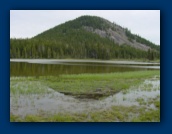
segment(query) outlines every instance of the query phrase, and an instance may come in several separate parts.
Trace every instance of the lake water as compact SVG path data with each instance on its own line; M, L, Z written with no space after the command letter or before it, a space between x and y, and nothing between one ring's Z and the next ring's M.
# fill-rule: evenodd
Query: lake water
M159 63L155 63L127 61L113 61L93 60L29 60L21 59L23 60L15 59L11 59L10 62L10 76L46 76L53 75L55 76L63 74L71 74L90 73L104 73L119 72L132 71L145 70L160 69L160 65Z
M18 80L20 78L12 76L48 76L52 75L57 76L63 74L69 74L92 73L101 73L120 72L131 71L160 69L160 63L133 62L135 61L113 61L91 60L35 60L15 59L11 59L10 64L10 114L20 116L18 117L23 118L28 115L43 116L43 115L48 116L64 113L71 114L81 114L83 113L87 115L86 120L91 118L90 113L100 111L107 110L113 107L119 106L128 108L129 106L133 109L140 108L144 107L145 111L150 110L155 110L157 109L154 104L155 101L160 101L160 83L159 76L155 76L144 81L139 85L134 85L125 91L123 90L115 94L106 97L101 99L85 98L76 98L75 96L69 95L64 94L55 90L42 81L37 80L35 81L31 81L26 78L21 78L22 81ZM130 121L138 116L138 114L131 111L130 115L124 121ZM123 112L120 108L118 112L123 113ZM99 86L94 89L100 88ZM143 102L139 102L140 99ZM113 121L119 121L118 119Z

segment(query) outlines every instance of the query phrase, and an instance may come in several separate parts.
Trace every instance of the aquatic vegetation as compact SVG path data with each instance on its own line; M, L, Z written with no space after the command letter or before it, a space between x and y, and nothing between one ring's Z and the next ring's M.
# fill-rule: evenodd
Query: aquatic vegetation
M160 122L160 110L152 110L147 112L146 112L140 115L136 118L135 118L131 121L136 122Z
M156 107L157 108L159 109L160 107L160 101L155 101L154 104Z
M112 108L95 112L90 111L88 114L84 113L77 113L73 114L71 113L61 113L47 116L33 115L28 115L23 118L21 118L12 114L10 116L10 121L13 122L17 121L18 122L60 122L132 122L151 122L149 121L158 122L160 121L160 111L158 110L150 110L145 112L144 108L140 107L132 106L133 107L114 106Z
M19 78L19 80L18 78L16 82L16 79L12 80L11 78L10 85L10 93L14 95L30 94L42 94L51 92L49 91L47 86L46 86L42 83L38 81L33 81L29 79L31 78Z
M98 74L88 74L68 75L62 75L58 77L51 76L47 77L41 77L40 79L50 87L55 90L61 92L65 93L66 92L74 94L81 93L86 93L90 94L90 92L94 94L97 89L101 89L101 93L106 93L109 95L119 91L127 89L131 87L132 86L136 86L140 84L144 79L149 78L153 75L155 75L159 74L159 71L139 71L135 72L128 72L118 73Z
M159 71L139 71L135 72L112 73L106 74L88 74L70 75L52 76L28 77L10 77L10 121L13 122L113 122L150 121L160 121L160 102L159 82L159 78L153 79L155 75L159 75ZM26 111L22 113L24 115L16 114L16 111L20 111L21 109ZM151 91L146 89L151 87ZM151 107L152 105L157 108Z
M142 98L137 98L136 101L141 105L145 105L146 103L144 99Z

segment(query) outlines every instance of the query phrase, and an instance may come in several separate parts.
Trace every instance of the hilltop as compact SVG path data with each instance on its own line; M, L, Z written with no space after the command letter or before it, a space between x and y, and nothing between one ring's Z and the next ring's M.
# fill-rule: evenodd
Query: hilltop
M96 16L82 16L73 20L66 22L48 30L43 32L32 38L28 39L10 39L10 57L13 58L57 58L55 59L64 58L75 58L84 59L88 58L101 59L131 59L135 58L140 59L147 59L151 60L158 59L160 54L160 47L149 41L139 36L140 35L132 34L129 30L107 20Z

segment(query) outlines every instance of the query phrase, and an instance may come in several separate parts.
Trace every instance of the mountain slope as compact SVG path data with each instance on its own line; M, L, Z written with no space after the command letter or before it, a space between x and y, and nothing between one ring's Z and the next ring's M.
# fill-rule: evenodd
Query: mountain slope
M148 60L158 59L160 54L159 48L160 47L137 35L132 34L129 30L102 18L94 16L82 16L76 19L62 24L48 30L30 39L10 39L10 57L13 58L78 58L83 59L83 58L106 59L135 59L133 58L142 59L150 59Z
M62 38L61 37L66 35L66 37L71 35L77 34L79 30L85 30L89 32L94 33L98 35L103 38L107 38L111 40L116 44L123 45L121 44L125 44L135 48L147 51L150 48L158 50L159 48L159 46L157 46L149 41L137 35L132 34L127 28L123 28L120 26L116 24L109 22L109 21L99 17L93 16L82 16L74 20L66 22L67 23L62 24L44 32L34 37L34 38L41 39L41 38L48 39L58 39L58 37Z

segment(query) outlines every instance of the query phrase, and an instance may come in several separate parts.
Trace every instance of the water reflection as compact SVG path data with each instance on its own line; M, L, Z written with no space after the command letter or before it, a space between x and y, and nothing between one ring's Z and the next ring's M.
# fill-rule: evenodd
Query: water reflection
M54 75L67 74L71 74L90 73L101 73L120 72L132 71L143 70L148 70L152 68L145 68L147 67L142 68L141 66L137 67L133 67L129 65L119 65L100 63L68 63L50 64L31 63L21 62L10 62L10 76L41 76Z

